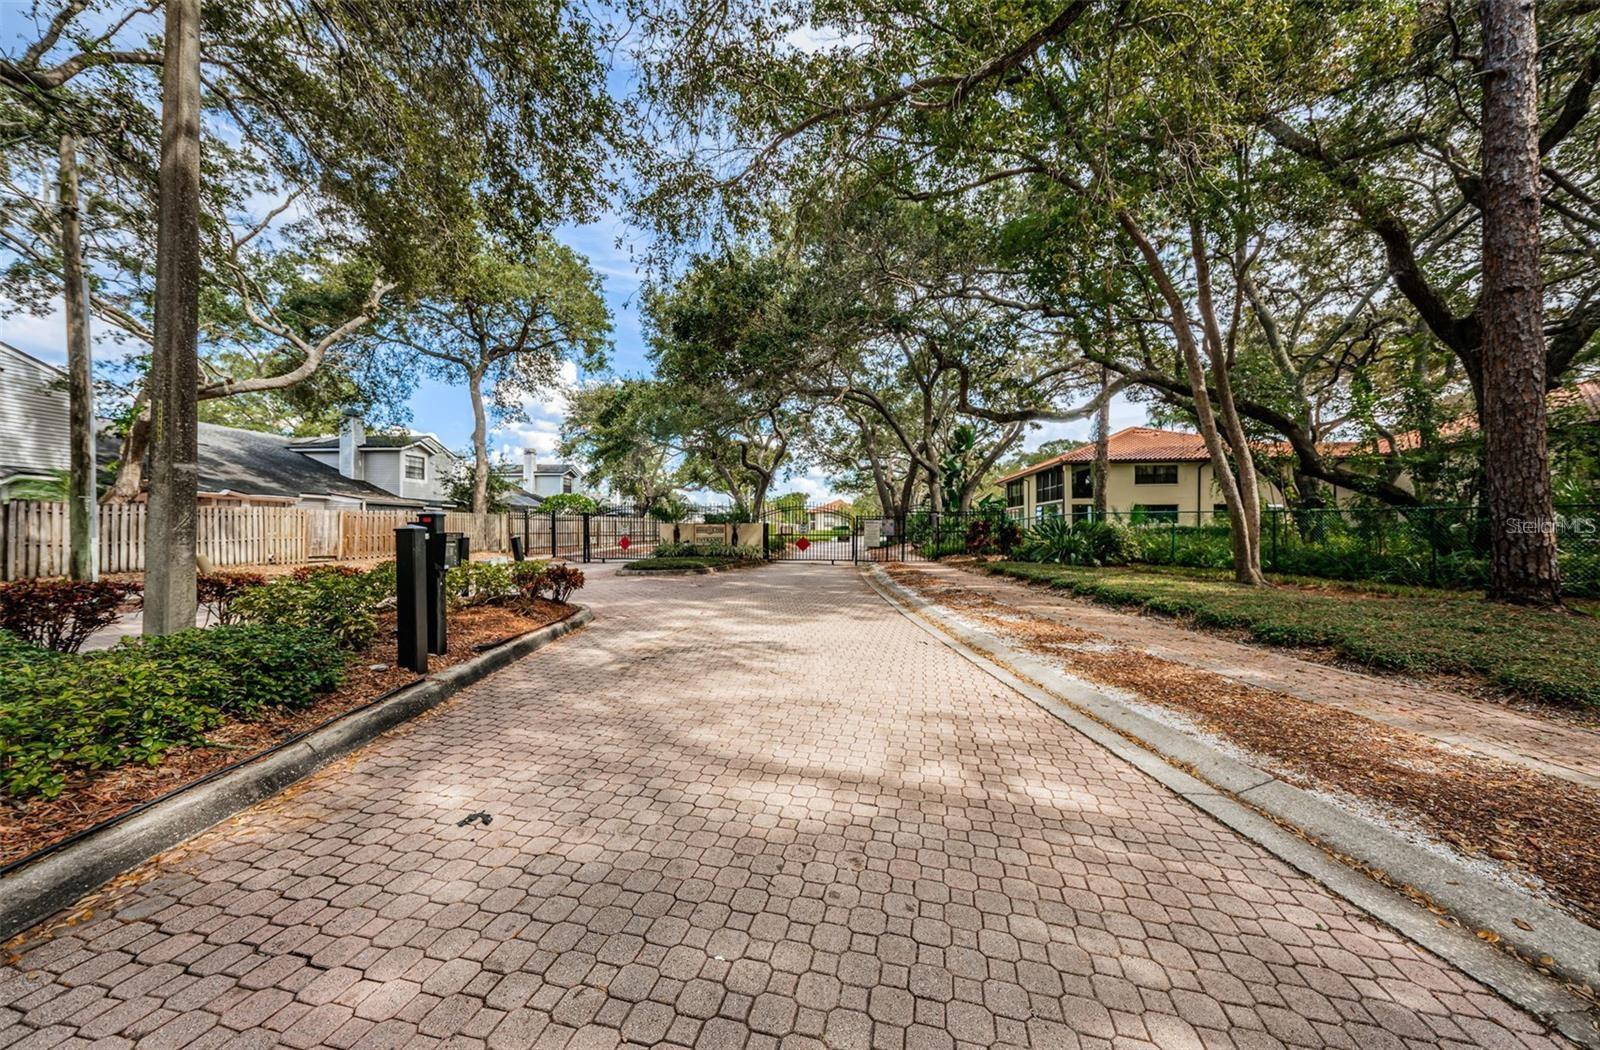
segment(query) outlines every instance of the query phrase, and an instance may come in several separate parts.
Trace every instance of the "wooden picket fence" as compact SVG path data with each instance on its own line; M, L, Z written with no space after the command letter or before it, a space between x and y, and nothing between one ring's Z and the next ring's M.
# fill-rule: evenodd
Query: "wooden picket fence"
M339 511L339 548L341 557L353 559L390 558L394 557L395 543L394 530L415 519L415 513L400 511Z
M218 566L297 565L320 559L372 559L393 557L394 529L414 519L413 511L346 511L280 506L201 506L197 514L197 551ZM56 502L10 501L0 504L0 579L63 575L67 572L69 548L67 504ZM145 568L146 507L143 503L100 506L100 568L105 573L138 572ZM511 532L507 514L474 515L468 512L449 512L446 530L466 533L473 550L508 552Z

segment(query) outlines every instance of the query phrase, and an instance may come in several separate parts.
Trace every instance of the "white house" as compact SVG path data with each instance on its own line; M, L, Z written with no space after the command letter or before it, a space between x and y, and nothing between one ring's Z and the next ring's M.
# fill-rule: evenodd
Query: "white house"
M401 498L442 506L448 503L447 481L465 463L432 435L404 432L368 434L360 417L352 413L346 415L339 434L292 439L288 447L298 453L335 469L344 477L365 482Z
M8 489L19 482L52 479L69 468L69 404L65 372L0 341L0 498L4 498Z
M539 497L576 492L582 474L575 465L567 463L539 463L536 450L526 448L523 453L523 466L520 485L528 492Z

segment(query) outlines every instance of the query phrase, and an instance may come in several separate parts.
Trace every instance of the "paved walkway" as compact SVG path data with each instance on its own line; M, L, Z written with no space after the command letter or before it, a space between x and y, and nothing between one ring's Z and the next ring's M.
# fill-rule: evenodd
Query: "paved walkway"
M63 928L0 971L0 1045L213 1046L649 1046L933 1049L1006 1045L1068 1048L1554 1046L1532 1020L1204 816L987 676L880 601L849 568L783 566L724 576L642 580L593 573L595 625L482 682L452 703L169 857L87 922ZM457 825L476 809L493 815L490 827Z
M1128 612L1015 581L930 562L915 567L1029 613L1097 633L1109 640L1246 684L1337 707L1364 717L1585 785L1600 789L1600 730L1553 713L1549 717L1442 689L1423 686L1408 677L1376 675L1304 659L1282 650L1234 642L1185 627L1170 619Z

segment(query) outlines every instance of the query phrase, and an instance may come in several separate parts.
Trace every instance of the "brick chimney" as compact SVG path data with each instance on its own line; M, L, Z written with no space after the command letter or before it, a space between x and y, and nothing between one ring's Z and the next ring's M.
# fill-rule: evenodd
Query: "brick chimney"
M352 409L346 409L339 433L339 471L345 478L360 479L363 473L359 450L365 439L364 425L359 411Z

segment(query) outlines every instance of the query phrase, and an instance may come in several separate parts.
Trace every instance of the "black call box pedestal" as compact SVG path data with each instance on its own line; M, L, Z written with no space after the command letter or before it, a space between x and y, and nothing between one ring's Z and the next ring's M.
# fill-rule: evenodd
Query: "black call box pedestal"
M470 561L469 540L462 534L444 532L445 515L441 512L420 513L415 524L396 529L398 640L400 666L419 672L427 671L427 653L444 654L448 646L445 591L445 574L449 568Z

